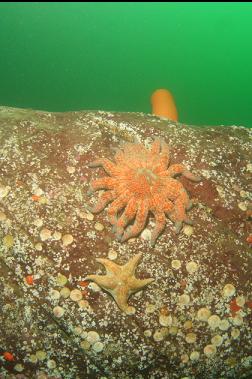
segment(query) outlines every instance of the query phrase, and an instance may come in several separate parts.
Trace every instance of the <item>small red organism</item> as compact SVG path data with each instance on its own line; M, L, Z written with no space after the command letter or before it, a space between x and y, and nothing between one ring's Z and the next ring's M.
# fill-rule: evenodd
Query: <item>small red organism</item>
M236 299L232 299L234 300L231 300L230 305L230 310L233 318L235 316L236 312L237 312L242 308L237 304Z
M27 275L25 278L26 283L29 285L33 285L34 284L34 280L32 275Z
M90 284L89 283L88 281L81 281L77 283L82 287L86 287Z
M252 234L251 234L247 237L246 241L250 244L252 245Z
M247 301L246 304L251 310L252 308L252 301Z
M34 202L38 202L40 198L40 196L36 195L32 195L32 197L31 197Z
M8 352L4 352L3 355L4 359L7 361L14 361L14 355L12 353Z

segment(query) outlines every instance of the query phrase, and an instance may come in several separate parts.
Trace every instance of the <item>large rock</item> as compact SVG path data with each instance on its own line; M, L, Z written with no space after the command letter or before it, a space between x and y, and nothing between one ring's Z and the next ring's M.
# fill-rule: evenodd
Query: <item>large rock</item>
M0 307L0 378L118 378L142 379L199 378L203 379L252 378L251 310L252 306L251 283L251 252L249 243L251 230L251 177L252 167L251 130L241 127L197 127L173 123L150 115L127 113L85 112L52 113L0 107ZM175 177L188 192L194 206L186 212L195 225L185 225L177 235L174 230L174 223L167 218L166 226L153 248L149 240L156 220L150 214L144 231L138 236L123 243L116 240L107 216L107 208L98 214L92 215L87 208L97 203L99 193L88 196L89 183L95 178L107 175L102 168L90 168L88 164L101 156L113 160L115 148L122 147L124 142L142 142L148 150L156 136L170 146L171 163L182 163L192 172L203 179L197 183L183 176ZM135 274L138 279L152 278L156 280L129 298L128 305L135 308L135 313L127 314L121 311L112 297L95 283L84 280L88 274L105 274L105 268L95 258L107 258L122 266L139 252L143 254Z

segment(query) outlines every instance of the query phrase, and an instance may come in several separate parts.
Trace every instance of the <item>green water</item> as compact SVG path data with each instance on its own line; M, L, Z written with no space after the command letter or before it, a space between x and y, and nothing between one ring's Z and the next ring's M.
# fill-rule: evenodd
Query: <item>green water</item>
M160 87L167 88L173 92L178 107L180 120L187 123L199 124L235 124L252 126L252 3L94 3L37 3L0 3L0 105L26 107L54 111L89 109L99 109L119 111L137 111L150 112L149 98L153 90Z

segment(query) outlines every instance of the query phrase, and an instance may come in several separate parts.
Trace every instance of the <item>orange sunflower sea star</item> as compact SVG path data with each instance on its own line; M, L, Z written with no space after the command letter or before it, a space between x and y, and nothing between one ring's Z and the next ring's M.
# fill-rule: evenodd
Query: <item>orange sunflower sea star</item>
M151 244L153 247L158 237L165 227L166 221L166 213L175 224L176 232L180 231L183 222L192 223L187 219L186 211L191 205L188 195L181 182L175 179L174 176L181 174L193 181L198 181L201 179L191 173L181 164L174 164L167 168L169 164L169 149L167 144L163 141L157 139L153 143L149 151L143 144L126 143L121 151L118 149L114 157L115 163L105 158L101 158L90 164L91 167L95 167L102 166L109 176L96 179L90 182L90 194L95 191L103 189L107 190L101 196L98 202L91 210L92 213L97 213L101 211L110 203L108 210L108 218L114 229L118 240L122 242L132 237L136 236L144 229L149 212L153 214L157 223L152 231Z

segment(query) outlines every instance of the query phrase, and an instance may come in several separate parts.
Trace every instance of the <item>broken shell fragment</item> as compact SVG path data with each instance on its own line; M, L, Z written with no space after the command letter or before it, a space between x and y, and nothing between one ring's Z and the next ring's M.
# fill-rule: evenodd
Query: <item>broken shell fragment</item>
M186 354L182 354L181 357L181 362L183 363L187 363L189 360L189 356Z
M64 298L66 299L67 298L70 296L70 289L66 287L63 287L60 292L60 295Z
M49 369L53 369L56 368L56 362L53 360L48 360L47 365L47 366Z
M92 346L96 341L97 343L100 339L100 337L98 333L94 331L89 331L87 335L86 341L87 340Z
M245 297L243 296L239 296L234 300L236 300L236 304L241 307L243 307L245 304Z
M234 318L232 320L234 325L239 326L241 326L243 323L243 318L240 314L236 314Z
M157 307L153 304L147 304L146 307L146 313L150 314L154 312L155 312L156 308Z
M226 320L221 320L221 321L219 325L219 329L223 331L225 331L229 329L230 325L229 321L225 319Z
M82 341L80 345L82 349L83 348L85 350L89 350L90 346L90 343L88 341L84 340L85 341Z
M101 291L101 287L97 284L94 282L90 282L88 286L88 288L92 290L94 292L99 292Z
M216 336L212 337L211 341L214 346L219 346L221 345L223 341L223 337L220 335L214 335Z
M197 336L196 335L195 333L188 333L185 338L187 343L195 343L196 341Z
M35 245L35 249L38 251L42 251L43 248L41 243L36 243Z
M78 327L75 327L73 331L75 335L81 335L81 334L83 330L80 326L76 326Z
M188 305L190 302L190 296L186 294L182 294L184 295L179 296L178 303L183 306L184 305Z
M191 261L187 263L186 266L186 270L187 270L189 274L191 274L197 271L198 269L198 264L196 262L192 261Z
M240 336L240 332L239 329L235 328L233 328L231 332L231 336L235 339L236 339Z
M7 217L6 218L5 212L4 214L1 210L0 212L0 221L5 221Z
M5 247L10 248L14 245L14 240L13 236L8 234L9 235L6 235L3 239L3 243Z
M86 300L82 300L78 301L78 304L81 309L86 309L90 308L89 302Z
M19 363L14 366L14 370L18 372L22 372L24 370L24 366L21 364Z
M186 320L188 321L185 321L184 325L183 325L185 329L191 329L193 325L191 320Z
M115 260L117 257L117 252L115 250L111 249L110 249L108 253L108 258L111 260Z
M82 292L80 290L76 289L75 289L71 291L70 294L70 299L77 302L81 300L82 298Z
M190 225L185 225L183 228L183 233L189 237L193 234L194 230L194 228Z
M235 291L235 287L231 284L226 284L223 289L223 296L226 297L230 297L234 295L236 290Z
M50 298L54 300L58 300L60 297L60 292L56 290L52 289L49 294Z
M43 228L40 232L40 237L42 241L45 241L49 239L50 237L51 239L51 236L52 232L48 229L47 228Z
M12 187L6 186L2 186L4 185L0 184L0 199L2 199L7 196L11 188Z
M98 341L99 342L95 342L92 346L92 349L96 352L101 352L103 350L104 346L102 342Z
M172 316L170 315L161 314L159 317L159 321L160 325L165 327L173 325L172 324Z
M67 246L71 244L73 241L74 240L72 235L70 234L66 234L62 236L62 238L63 246Z
M46 357L47 355L45 351L41 350L40 350L36 352L36 356L38 360L43 361Z
M190 355L190 360L195 361L199 359L200 355L198 351L193 351Z
M53 312L55 317L59 318L63 316L65 312L65 311L62 307L58 306L56 306L55 308L54 306Z
M164 335L163 334L160 330L156 330L153 336L154 341L159 342L163 340L164 339Z
M172 260L171 265L173 269L178 270L181 266L181 261L179 260Z
M151 330L148 329L144 331L144 336L147 337L151 337L152 333Z
M211 357L211 356L215 355L216 351L216 349L215 345L212 345L210 344L204 347L204 353L207 357Z
M103 231L104 227L104 225L98 222L96 224L95 222L94 228L98 231Z
M57 275L56 281L57 285L61 286L65 286L65 284L66 284L68 280L66 276L60 273Z
M209 324L210 328L215 329L218 327L219 327L221 321L219 317L220 316L215 315L211 315L213 316L210 316L208 320L208 326Z
M60 240L62 238L62 234L60 232L56 231L53 233L53 236L54 240Z

